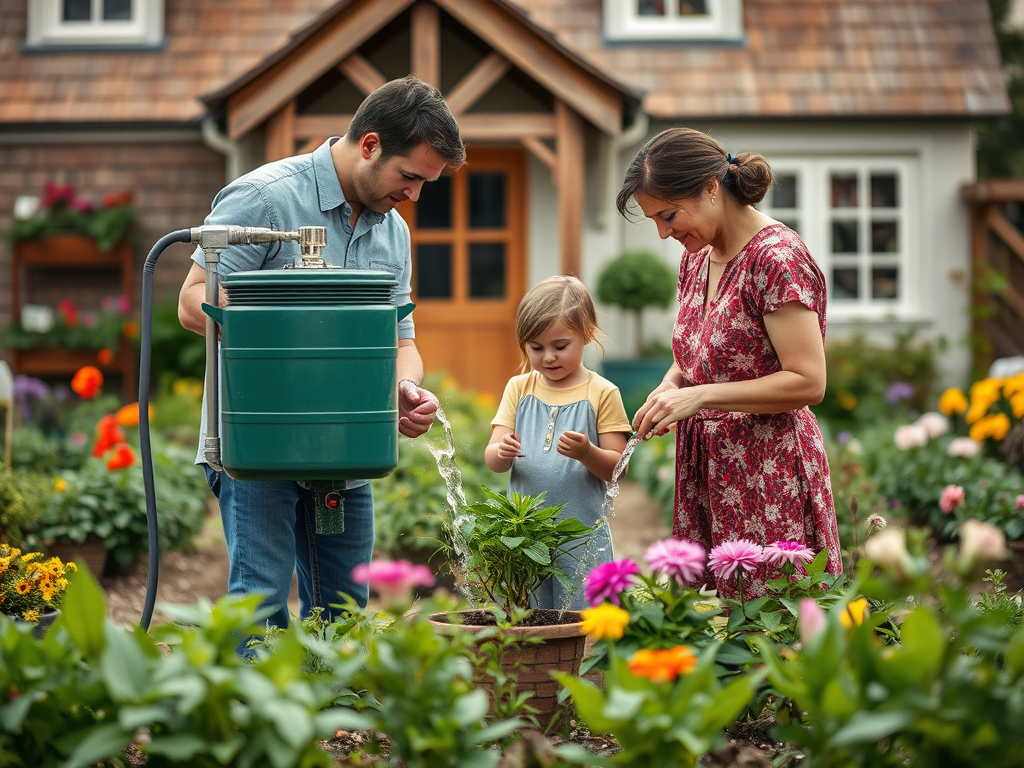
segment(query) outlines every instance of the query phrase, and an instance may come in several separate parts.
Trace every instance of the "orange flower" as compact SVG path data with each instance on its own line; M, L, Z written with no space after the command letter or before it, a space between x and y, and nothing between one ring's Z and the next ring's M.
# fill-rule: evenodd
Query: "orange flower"
M93 449L93 456L97 457L101 456L108 450L116 445L125 441L125 436L119 426L115 416L108 414L100 419L97 429L97 439Z
M92 366L87 366L78 370L75 374L72 380L71 385L72 390L83 398L88 399L96 396L103 383L103 375L98 369Z
M696 667L699 661L689 647L680 645L669 649L639 650L635 653L628 663L628 667L634 675L644 677L654 682L666 682L674 680L681 674L690 674Z
M132 321L124 323L123 330L124 335L129 338L135 338L139 333L139 323Z
M104 365L108 365L114 360L114 354L112 350L108 348L102 348L97 354L97 359L100 364Z
M112 471L133 466L136 459L135 455L130 446L125 443L118 443L114 448L114 452L107 462L107 469Z
M117 412L115 417L117 424L123 427L134 427L139 425L140 421L139 403L138 402L121 407ZM152 420L154 413L151 403L148 407L148 416ZM122 436L121 440L125 439Z

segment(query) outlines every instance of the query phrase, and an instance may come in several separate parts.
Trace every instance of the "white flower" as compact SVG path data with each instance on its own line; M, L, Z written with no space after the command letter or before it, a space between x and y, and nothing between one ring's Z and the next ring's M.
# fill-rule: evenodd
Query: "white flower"
M867 519L867 525L869 529L874 529L879 531L885 529L887 526L887 521L883 516L876 514L872 514Z
M968 567L975 562L984 562L1004 559L1008 557L1006 538L1002 530L990 524L972 518L965 521L959 530L960 542L960 562Z
M957 437L951 441L948 447L948 455L956 457L967 458L975 456L980 452L982 445L978 442L969 437Z
M924 428L929 438L933 439L947 433L950 427L949 419L943 414L936 412L928 412L921 415L914 424Z
M927 444L929 437L927 432L922 426L915 424L901 426L897 428L894 437L895 444L899 449L904 451L922 447Z
M910 556L906 546L905 533L903 529L897 528L887 528L869 537L866 541L864 549L866 557L885 570L901 574L906 572L906 566L909 562Z

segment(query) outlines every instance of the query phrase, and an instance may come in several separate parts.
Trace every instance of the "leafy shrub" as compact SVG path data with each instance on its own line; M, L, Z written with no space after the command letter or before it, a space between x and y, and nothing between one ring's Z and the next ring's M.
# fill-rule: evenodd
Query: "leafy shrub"
M25 533L33 528L36 520L47 505L54 488L54 480L49 476L25 470L8 470L0 463L0 543L5 543L17 548L23 548Z

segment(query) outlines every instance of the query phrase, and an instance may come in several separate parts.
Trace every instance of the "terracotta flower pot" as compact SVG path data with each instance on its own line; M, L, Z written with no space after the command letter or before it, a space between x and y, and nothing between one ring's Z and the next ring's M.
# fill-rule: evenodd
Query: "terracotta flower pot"
M505 631L516 639L541 638L541 643L525 642L506 654L504 661L507 672L516 679L519 690L534 693L526 704L540 711L537 715L541 727L547 726L560 712L558 697L559 686L549 673L559 671L578 676L587 636L582 630L582 618L580 612L549 609L536 609L530 616L531 625L514 627ZM493 613L482 610L468 610L449 613L435 613L427 618L442 633L451 634L464 630L475 635L495 625ZM492 681L488 677L478 675L473 682L491 693ZM490 641L485 639L477 642L482 645Z

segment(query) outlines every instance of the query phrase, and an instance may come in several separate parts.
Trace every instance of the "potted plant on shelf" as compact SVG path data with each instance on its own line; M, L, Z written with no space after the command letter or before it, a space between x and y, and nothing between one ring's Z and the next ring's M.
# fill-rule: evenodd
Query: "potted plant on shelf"
M431 615L430 620L443 631L454 632L464 630L481 634L481 649L493 640L493 627L506 622L509 615L526 618L504 631L520 641L516 650L505 654L504 663L507 673L515 678L520 689L534 694L528 703L549 719L558 712L558 687L549 674L553 669L577 675L583 655L585 639L580 612L551 609L530 610L530 596L549 578L555 578L568 588L573 588L566 573L557 565L558 558L580 547L593 528L573 518L557 519L564 505L543 507L543 494L533 497L512 492L507 496L482 487L486 499L466 507L463 513L447 523L448 546L453 568L464 591L479 608ZM490 680L481 678L476 681L488 688Z
M41 552L23 552L6 544L0 544L0 612L14 620L35 623L37 636L41 635L59 614L60 605L68 583L68 574L77 570L75 563L64 563L57 557L46 558Z
M643 312L649 308L665 308L671 304L677 293L677 275L661 257L648 249L625 252L605 264L598 276L596 295L599 302L620 308L634 315L634 354L626 358L606 358L601 366L603 375L618 386L629 412L634 412L658 384L672 363L671 351L664 344L645 347L642 320Z
M109 252L118 244L130 240L137 218L130 191L105 194L100 206L94 206L92 202L78 196L75 187L69 184L59 185L52 183L46 183L45 194L37 203L17 211L12 225L7 234L8 244L12 246L24 243L40 244L55 238L60 242L50 242L53 247L65 246L72 249L93 247L101 252Z

